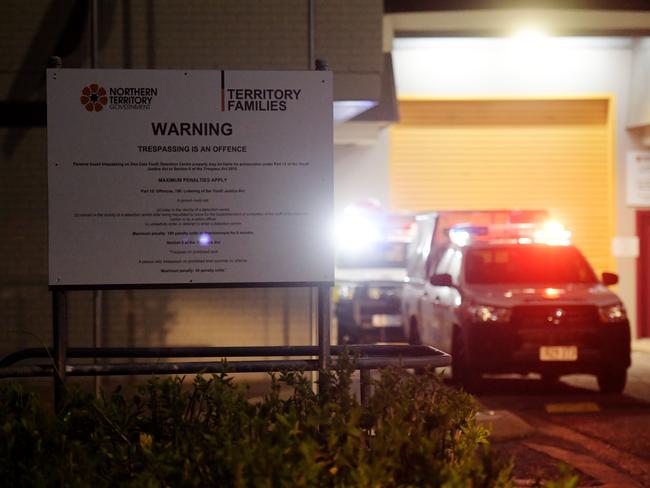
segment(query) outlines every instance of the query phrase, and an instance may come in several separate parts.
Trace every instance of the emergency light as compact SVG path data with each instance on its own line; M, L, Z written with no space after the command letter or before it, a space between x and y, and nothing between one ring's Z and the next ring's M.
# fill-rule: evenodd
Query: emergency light
M461 246L477 241L485 241L518 244L570 245L571 241L571 232L565 229L563 225L556 221L547 221L540 224L530 223L504 224L497 224L478 226L463 224L455 225L449 229L449 239L454 243Z

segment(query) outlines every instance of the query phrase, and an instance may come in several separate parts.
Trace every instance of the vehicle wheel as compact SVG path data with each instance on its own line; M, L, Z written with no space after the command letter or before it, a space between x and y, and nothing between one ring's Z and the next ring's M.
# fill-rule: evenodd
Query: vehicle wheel
M413 317L410 321L408 340L410 345L420 345L422 344L415 319ZM421 375L426 373L426 368L414 368L413 372L417 375Z
M348 344L350 341L350 336L347 330L343 329L344 328L339 328L338 337L338 343L341 345Z
M452 378L454 382L464 387L467 392L475 392L480 389L482 376L481 372L471 365L468 355L467 349L460 330L455 329L452 340Z
M404 332L403 328L399 327L401 328L393 330L388 330L386 333L387 340L390 342L404 342L407 340L404 336Z
M414 319L411 319L410 323L408 340L410 345L420 345L422 344L418 330L417 325L417 324Z
M339 321L338 339L338 343L342 345L347 344L354 344L358 342L357 332L354 324L346 321Z
M625 387L627 378L627 368L616 368L601 372L597 375L597 379L600 391L603 393L607 393L618 394L622 393Z

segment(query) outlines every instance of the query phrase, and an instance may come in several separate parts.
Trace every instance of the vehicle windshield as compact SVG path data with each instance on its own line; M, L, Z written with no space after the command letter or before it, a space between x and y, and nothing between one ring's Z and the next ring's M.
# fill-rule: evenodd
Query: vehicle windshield
M376 242L361 249L345 252L345 251L337 253L336 263L337 267L344 268L404 268L406 264L406 254L407 242L393 241L391 242Z
M465 264L465 277L467 282L471 284L539 284L594 283L598 281L594 272L586 260L576 248L569 246L539 246L517 245L468 249Z

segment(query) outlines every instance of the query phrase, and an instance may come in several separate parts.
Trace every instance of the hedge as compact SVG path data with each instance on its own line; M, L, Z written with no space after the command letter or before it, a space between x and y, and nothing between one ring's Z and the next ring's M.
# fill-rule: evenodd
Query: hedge
M489 447L488 432L474 421L478 406L472 396L445 385L434 371L417 376L396 368L384 369L373 383L373 394L367 405L361 405L351 392L353 361L343 361L336 371L323 374L321 393L314 393L310 381L299 372L273 374L270 390L260 402L249 401L246 388L227 374L195 376L192 381L177 377L165 379L153 378L139 388L137 394L127 398L120 389L99 398L70 387L63 407L56 415L19 384L8 384L0 388L0 476L3 486L62 486L205 487L504 487L513 486L510 464L497 463Z

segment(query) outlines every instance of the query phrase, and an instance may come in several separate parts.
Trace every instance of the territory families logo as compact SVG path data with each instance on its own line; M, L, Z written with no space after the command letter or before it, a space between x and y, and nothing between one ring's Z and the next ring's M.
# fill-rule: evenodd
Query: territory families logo
M226 87L225 72L221 71L221 78L220 101L220 108L222 112L228 111L251 112L265 112L286 111L292 104L296 104L300 101L302 94L302 90L293 88L283 87L252 88L230 87Z
M158 96L158 88L150 87L108 87L108 90L104 87L97 83L92 83L82 88L80 99L81 104L88 112L99 112L105 109L125 111L126 110L150 110L153 99Z

